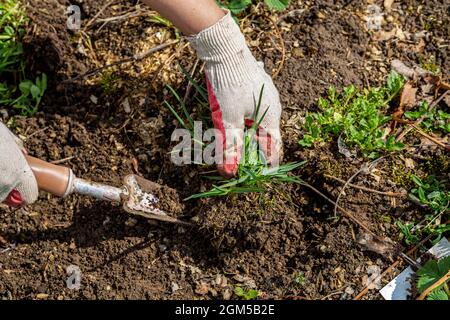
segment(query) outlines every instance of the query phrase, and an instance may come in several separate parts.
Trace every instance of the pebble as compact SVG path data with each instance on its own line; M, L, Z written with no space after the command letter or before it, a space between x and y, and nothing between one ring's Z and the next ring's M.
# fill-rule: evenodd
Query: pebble
M97 104L98 102L98 98L96 96L92 95L91 94L90 99L94 104Z
M300 48L293 48L292 51L292 55L295 57L299 58L303 58L304 56L303 50Z
M138 222L137 220L133 218L129 218L125 223L126 226L130 227L134 227L137 223Z
M172 293L174 293L179 290L180 290L180 287L177 283L173 282L172 281L171 286Z
M49 295L44 293L40 293L36 295L36 299L47 299Z

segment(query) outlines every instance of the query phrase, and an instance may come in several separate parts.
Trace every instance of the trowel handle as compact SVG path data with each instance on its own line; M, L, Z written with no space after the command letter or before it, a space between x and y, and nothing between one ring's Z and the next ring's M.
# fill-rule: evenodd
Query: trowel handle
M66 167L55 165L33 157L27 155L26 159L34 174L36 178L38 185L39 189L50 193L57 196L62 197L66 196L71 191L73 176L72 170Z
M118 202L122 202L122 197L126 197L128 195L126 188L120 188L76 178L71 169L66 167L55 165L30 156L26 156L26 159L32 170L36 178L39 189L60 197L65 197L72 193L90 196L102 200Z

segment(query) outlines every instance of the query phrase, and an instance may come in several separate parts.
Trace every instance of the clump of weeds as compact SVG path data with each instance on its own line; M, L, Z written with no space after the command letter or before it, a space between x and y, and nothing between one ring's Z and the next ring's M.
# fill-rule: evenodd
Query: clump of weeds
M103 73L101 77L100 84L105 94L111 94L117 91L119 87L120 76L115 72L113 71L107 71Z
M403 77L395 72L390 72L385 86L376 88L367 88L359 90L352 85L344 88L341 94L333 87L329 88L327 97L319 99L318 104L320 112L307 114L303 127L305 134L298 144L307 148L311 147L318 143L325 142L335 139L349 148L355 148L369 159L379 157L381 152L388 151L396 151L402 149L403 144L395 141L395 136L387 134L386 127L391 118L384 113L388 107L389 102L398 95L405 82Z
M445 133L450 133L450 114L442 110L435 108L429 111L429 104L425 101L418 106L420 107L416 110L412 110L408 111L404 114L406 118L412 120L416 120L421 118L425 119L419 124L428 131L441 131Z
M427 56L429 57L424 57L420 59L420 64L422 68L426 70L431 72L432 74L437 75L441 73L440 70L439 66L437 65L436 60L434 56Z
M449 222L450 216L450 191L444 182L439 180L434 176L430 175L426 179L422 179L412 174L412 179L415 185L409 195L410 200L420 206L424 209L425 214L421 221L417 224L409 223L404 224L397 220L397 225L399 228L406 244L416 244L422 239L423 235L431 235L435 238L431 242L436 243L445 235L450 232L450 226Z
M201 198L224 196L235 193L261 192L265 191L268 184L273 183L305 183L297 177L290 175L293 170L303 165L306 162L297 162L271 167L267 164L263 153L260 149L257 140L257 130L268 110L266 110L260 115L264 87L262 87L257 101L255 97L255 108L252 127L246 129L244 133L244 140L236 177L231 179L226 179L219 176L211 176L206 178L217 183L208 191L190 196L186 200ZM182 126L187 129L194 138L193 128L194 122L183 101L173 88L168 87L177 101L180 103L183 115L176 111L174 107L165 100L165 104ZM191 79L190 80L199 92L201 97L207 101L206 91ZM185 71L183 72L188 76Z
M5 0L0 3L0 78L3 80L0 83L0 105L10 106L16 108L23 115L30 116L36 113L45 91L47 88L47 79L46 74L36 77L34 81L28 80L25 74L25 63L23 53L23 47L21 41L25 33L25 27L28 21L23 8L19 2L12 0Z

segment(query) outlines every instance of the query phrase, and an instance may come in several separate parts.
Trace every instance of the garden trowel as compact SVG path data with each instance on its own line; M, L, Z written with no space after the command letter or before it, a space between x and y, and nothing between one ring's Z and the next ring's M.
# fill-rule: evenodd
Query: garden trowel
M30 156L26 156L27 161L31 168L36 178L39 189L60 197L65 197L71 194L87 195L100 200L121 203L125 211L131 214L138 215L149 219L182 224L189 225L189 223L176 218L183 210L177 191L169 187L160 185L133 174L128 175L124 178L122 187L116 187L86 180L77 178L71 169L63 166L58 166Z

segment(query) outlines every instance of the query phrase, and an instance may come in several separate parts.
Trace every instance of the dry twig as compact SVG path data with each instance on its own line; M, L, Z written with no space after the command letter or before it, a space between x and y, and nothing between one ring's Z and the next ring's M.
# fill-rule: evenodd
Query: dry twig
M373 168L377 163L383 159L385 157L381 157L369 163L364 163L359 170L348 179L340 191L338 196L336 200L334 211L334 215L337 216L337 214L338 204L343 193L346 188L351 182L352 180L358 176L361 172L365 171L367 172Z
M88 21L88 22L84 27L84 28L82 29L87 30L92 23L109 7L117 0L112 0L110 1L109 1L96 13L92 19Z
M391 197L403 197L407 196L407 193L397 192L399 193L393 192L388 192L380 191L369 188L363 186L352 184L353 183L348 183L347 185L353 188L358 189L369 192ZM344 184L348 181L326 174L324 174L325 177L335 180Z

